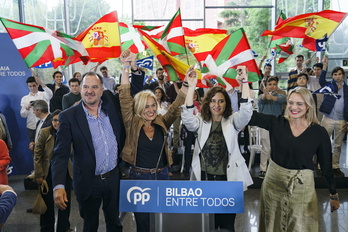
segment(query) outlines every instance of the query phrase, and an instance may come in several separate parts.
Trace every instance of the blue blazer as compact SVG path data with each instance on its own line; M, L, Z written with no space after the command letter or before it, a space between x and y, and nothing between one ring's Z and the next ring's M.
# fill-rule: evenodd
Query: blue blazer
M56 143L51 163L52 178L54 187L60 184L64 185L66 176L66 172L71 152L71 142L73 145L74 152L73 159L73 167L74 189L75 194L78 200L86 200L89 196L93 187L93 181L95 174L95 168L96 164L95 151L92 140L92 137L86 116L82 106L83 102L82 101L77 105L72 107L59 114L60 126L58 132L57 131ZM118 154L120 154L124 144L125 138L125 132L120 111L120 107L119 100L110 91L106 90L101 97L102 101L102 109L108 116L118 143Z
M6 222L7 219L16 203L17 198L16 194L11 191L6 191L1 195L0 200L0 225L1 226ZM0 232L1 231L1 227L0 226Z

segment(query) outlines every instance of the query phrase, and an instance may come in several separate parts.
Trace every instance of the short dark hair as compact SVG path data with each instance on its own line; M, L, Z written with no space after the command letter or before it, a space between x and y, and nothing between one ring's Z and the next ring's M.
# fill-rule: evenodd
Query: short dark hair
M36 83L35 77L31 76L27 78L26 83L29 84L27 83L31 83L35 82Z
M300 76L305 76L305 77L308 82L309 79L308 74L304 73L300 73L297 78L302 77Z
M317 67L321 69L323 69L323 64L321 63L317 63L313 65L312 68Z
M40 112L47 113L48 113L48 103L44 100L36 100L33 105L33 109L38 109L42 111Z
M101 71L104 70L108 70L106 66L102 66L102 68L101 66L99 70Z
M298 55L294 58L296 59L297 58L302 58L302 60L304 60L304 56L302 55Z
M61 74L63 77L63 73L60 71L55 71L52 76L52 78L55 78L56 73L57 74Z
M279 78L275 76L272 76L270 77L266 80L266 83L268 83L272 81L276 81L278 84Z
M51 113L51 116L52 118L62 112L62 110L58 109L56 110L55 111Z
M158 68L156 71L156 75L158 72L159 71L164 71L164 69L162 68Z
M333 74L339 72L337 71L342 71L343 77L345 74L344 69L342 67L336 66L338 67L333 68L331 75L333 76Z
M101 75L93 71L90 71L84 74L83 75L81 81L82 83L84 79L86 76L97 76L101 83L102 86L103 84L103 79Z
M72 78L68 81L69 85L73 82L77 82L80 86L80 81L76 78Z
M268 66L272 68L272 65L270 63L266 63L264 66L264 68Z

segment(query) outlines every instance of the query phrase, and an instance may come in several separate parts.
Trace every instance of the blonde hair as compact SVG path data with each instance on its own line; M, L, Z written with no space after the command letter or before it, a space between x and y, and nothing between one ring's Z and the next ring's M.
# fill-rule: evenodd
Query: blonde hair
M142 114L146 106L147 99L150 97L152 97L156 103L157 109L158 111L158 103L155 94L150 90L143 90L135 95L134 98L134 114L139 117L143 118Z
M291 95L295 93L300 95L304 100L305 103L308 108L308 109L305 115L306 120L310 123L317 123L318 125L318 121L316 113L316 107L312 94L307 88L301 87L297 87L289 91L287 98L287 102L288 102ZM288 107L287 106L284 115L284 117L289 120L290 120Z

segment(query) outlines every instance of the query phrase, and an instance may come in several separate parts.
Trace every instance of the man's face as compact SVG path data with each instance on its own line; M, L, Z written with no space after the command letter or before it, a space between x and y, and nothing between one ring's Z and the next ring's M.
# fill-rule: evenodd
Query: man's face
M78 82L70 82L70 86L69 84L70 90L71 92L76 95L79 94L81 89L80 88L80 84L79 86Z
M343 74L341 70L336 71L338 72L333 73L332 77L336 83L341 84L343 80Z
M98 77L94 75L88 75L90 76L85 76L84 80L83 78L81 95L83 102L87 105L94 106L99 104L102 94L104 89Z
M320 72L321 74L322 69L318 67L314 67L313 69L314 75L318 77L319 75L320 77Z
M102 69L101 72L104 77L108 77L108 70L106 69Z
M38 84L35 82L30 82L27 84L29 89L31 93L36 94L38 91Z
M58 73L57 72L54 76L54 79L55 83L59 85L62 84L63 78L62 74Z
M302 68L303 60L303 58L301 57L296 57L296 64L297 68Z
M300 75L297 79L297 84L299 87L303 87L307 88L307 82L308 82L305 76L303 74L301 77Z
M275 81L269 81L271 82L267 82L266 87L266 88L268 92L272 92L276 90L277 86L277 82Z
M36 117L39 118L40 118L41 112L39 109L33 108L33 112Z
M157 77L159 80L163 80L164 78L164 71L162 70L158 70L156 73Z
M264 73L266 76L270 76L270 75L272 68L271 66L265 66L264 69Z

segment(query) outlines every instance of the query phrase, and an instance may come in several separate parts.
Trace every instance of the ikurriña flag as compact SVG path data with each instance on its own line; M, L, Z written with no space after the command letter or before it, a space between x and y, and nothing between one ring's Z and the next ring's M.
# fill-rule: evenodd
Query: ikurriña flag
M184 36L184 30L183 30L181 17L180 8L178 10L166 27L163 32L159 41L158 42L166 49L168 53L174 56L177 55L186 53L185 41Z
M82 42L88 52L89 55L92 62L102 62L108 59L114 58L118 58L121 53L121 45L119 29L119 25L116 10L105 15L93 24L78 35L76 39Z
M27 66L29 68L37 66L52 61L54 69L61 65L67 65L81 61L86 64L89 58L86 50L80 41L76 40L71 36L58 31L55 31L38 26L18 22L0 17L0 20L6 29Z
M202 73L206 73L215 75L218 77L225 77L225 80L229 82L233 86L237 86L238 84L235 78L237 74L236 70L237 66L246 66L248 70L248 78L249 82L253 82L257 81L261 78L259 70L255 60L247 38L242 27L227 37L217 44L214 48L209 54L206 59L203 66Z

